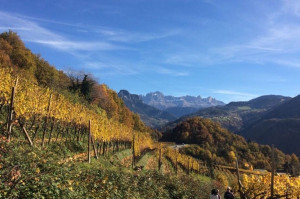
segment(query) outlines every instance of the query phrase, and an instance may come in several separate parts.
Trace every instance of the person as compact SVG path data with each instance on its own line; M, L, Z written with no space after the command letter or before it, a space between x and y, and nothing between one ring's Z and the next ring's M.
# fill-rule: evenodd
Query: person
M227 189L225 193L224 194L224 199L234 199L234 196L231 188L229 187L227 187Z
M210 199L221 199L221 196L219 194L219 190L217 189L212 189L210 197Z

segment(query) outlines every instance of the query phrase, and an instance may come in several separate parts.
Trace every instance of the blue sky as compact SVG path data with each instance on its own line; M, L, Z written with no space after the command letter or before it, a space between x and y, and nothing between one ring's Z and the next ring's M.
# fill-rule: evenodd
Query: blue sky
M64 71L82 71L92 74L101 83L105 83L114 90L127 89L132 93L143 94L153 91L160 91L167 95L181 96L190 95L206 97L211 96L226 102L244 100L248 100L261 95L272 94L277 94L294 97L300 93L300 1L282 0L184 0L90 0L83 1L58 0L0 0L0 31L4 32L10 29L18 33L28 47L35 53L41 54L51 64Z

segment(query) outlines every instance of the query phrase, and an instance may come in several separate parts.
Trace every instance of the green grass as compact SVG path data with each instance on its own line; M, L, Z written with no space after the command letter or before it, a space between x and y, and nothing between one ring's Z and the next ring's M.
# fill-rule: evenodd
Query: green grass
M141 166L146 166L151 156L152 157L153 156L153 152L149 152L147 153L138 161L136 165Z
M130 149L127 149L123 150L114 154L115 155L112 155L111 159L115 161L120 161L125 158L132 155L132 150Z

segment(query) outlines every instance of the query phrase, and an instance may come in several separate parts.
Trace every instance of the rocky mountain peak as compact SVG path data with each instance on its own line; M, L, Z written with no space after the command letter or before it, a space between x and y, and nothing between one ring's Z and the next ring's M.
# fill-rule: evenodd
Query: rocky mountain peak
M129 91L125 90L120 90L118 94L118 96L124 100L126 99L127 100L135 102L142 102L142 101L138 95L134 94L130 94Z
M157 91L156 92L152 92L145 95L140 95L140 99L145 103L149 105L153 106L161 110L165 110L169 108L177 107L181 107L195 108L197 109L220 105L224 105L226 104L222 102L215 99L211 97L206 98L202 98L199 94L197 97L188 95L179 97L170 96L170 95L166 96L161 92Z

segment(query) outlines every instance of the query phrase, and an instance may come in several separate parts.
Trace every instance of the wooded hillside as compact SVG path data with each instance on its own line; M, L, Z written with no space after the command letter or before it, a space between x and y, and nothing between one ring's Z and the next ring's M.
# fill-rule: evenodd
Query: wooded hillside
M16 33L9 31L10 32L5 32L0 35L0 67L7 67L13 69L14 76L21 76L42 87L48 87L62 94L70 100L74 102L79 102L88 106L96 105L100 108L105 110L109 119L112 119L138 131L151 131L140 119L138 115L133 113L127 108L122 100L118 96L116 92L108 88L108 86L104 84L100 84L93 79L91 75L82 73L76 73L68 75L62 71L57 70L54 66L51 65L39 55L33 54L30 50L26 48L24 44Z
M194 117L185 120L185 121L178 123L176 127L164 133L162 140L167 141L171 141L182 144L190 144L180 150L192 156L211 163L225 165L234 165L234 161L238 157L243 164L245 168L251 167L265 169L271 169L271 147L268 145L260 145L254 142L247 142L243 137L230 132L220 126L221 125L212 121L213 120L198 117ZM278 168L288 170L292 167L300 171L300 166L298 157L295 155L286 155L278 149L275 149L277 164Z

